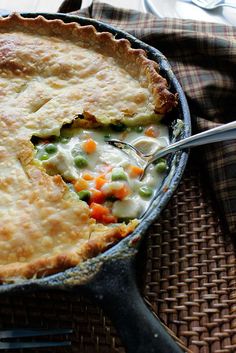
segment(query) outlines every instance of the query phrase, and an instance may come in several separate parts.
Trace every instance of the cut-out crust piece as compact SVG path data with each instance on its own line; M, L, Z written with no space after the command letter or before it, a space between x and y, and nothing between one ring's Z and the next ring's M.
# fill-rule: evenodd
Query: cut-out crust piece
M0 165L0 282L13 282L35 277L40 277L64 270L100 253L133 231L139 221L134 220L127 224L115 224L108 226L98 223L91 218L88 205L74 196L60 176L49 176L35 160L34 146L30 143L32 136L46 137L59 134L63 124L70 122L81 113L89 123L104 124L123 122L127 125L145 124L151 121L159 121L163 116L177 105L177 96L171 93L168 89L166 80L158 73L158 65L147 58L145 52L140 49L132 49L130 43L125 39L116 40L110 33L98 33L93 26L81 26L76 23L65 23L60 20L47 20L41 16L34 19L24 18L14 13L9 17L0 19Z

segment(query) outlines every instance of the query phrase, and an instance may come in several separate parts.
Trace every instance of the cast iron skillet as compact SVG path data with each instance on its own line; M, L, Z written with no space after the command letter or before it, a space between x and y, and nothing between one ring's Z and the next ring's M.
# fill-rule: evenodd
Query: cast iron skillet
M33 291L55 289L83 291L102 306L112 320L119 333L127 352L132 353L178 353L182 351L146 306L137 288L135 268L135 262L138 249L148 227L160 214L174 192L182 176L187 160L188 152L180 152L170 157L170 171L163 183L169 187L164 192L162 187L157 191L153 201L135 231L115 246L95 258L89 260L76 267L57 274L40 279L34 279L15 284L0 285L0 293L11 294L28 291ZM173 114L175 119L178 118L184 120L184 127L181 138L189 136L191 132L191 126L189 110L185 96L179 83L174 75L166 58L156 49L145 44L127 33L95 20L62 14L42 14L46 19L60 19L66 22L77 22L83 25L94 25L98 31L108 31L112 33L118 38L127 38L131 43L133 48L143 48L148 54L149 58L159 63L162 75L167 78L172 92L178 92L179 100L179 105ZM30 17L35 17L40 14L25 13L21 16ZM170 139L174 138L173 132L170 126Z

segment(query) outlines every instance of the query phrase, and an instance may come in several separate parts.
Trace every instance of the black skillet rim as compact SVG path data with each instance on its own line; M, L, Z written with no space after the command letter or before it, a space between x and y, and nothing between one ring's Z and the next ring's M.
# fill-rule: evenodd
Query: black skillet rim
M85 283L98 271L104 261L109 258L117 258L122 257L131 253L136 253L139 241L144 235L147 229L151 224L160 214L170 199L177 187L182 177L188 158L189 151L182 151L177 153L177 164L174 175L171 180L167 191L157 194L152 204L135 231L108 250L92 259L89 259L75 267L69 269L43 278L27 280L13 284L6 284L0 285L0 293L21 291L48 287L59 287L64 289L71 285L70 279L77 277L78 279L76 284ZM159 63L161 74L166 77L172 91L177 92L179 97L178 116L184 123L184 130L180 138L191 136L191 119L188 104L182 88L171 68L166 57L157 49L148 45L125 31L121 30L97 20L87 18L78 16L59 13L21 13L22 17L33 18L40 15L48 19L59 19L66 23L71 22L76 22L82 25L93 25L99 31L107 31L115 35L116 39L125 38L131 42L132 48L143 48L147 53L149 58Z

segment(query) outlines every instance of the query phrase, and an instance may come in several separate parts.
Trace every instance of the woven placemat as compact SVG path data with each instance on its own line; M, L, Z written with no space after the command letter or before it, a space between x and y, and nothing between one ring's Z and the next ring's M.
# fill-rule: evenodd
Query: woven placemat
M225 234L220 224L219 219L211 198L193 159L191 159L181 183L169 204L160 217L148 231L149 236L142 250L146 259L146 263L139 264L140 282L145 300L150 307L160 318L183 342L193 353L231 353L236 352L236 298L235 251L232 239ZM47 349L42 350L48 352L104 353L125 352L110 321L97 306L89 302L87 298L75 294L55 291L12 296L0 295L0 328L5 329L15 327L42 327L46 328L71 327L75 330L72 337L72 346L68 348ZM21 352L43 352L35 349Z

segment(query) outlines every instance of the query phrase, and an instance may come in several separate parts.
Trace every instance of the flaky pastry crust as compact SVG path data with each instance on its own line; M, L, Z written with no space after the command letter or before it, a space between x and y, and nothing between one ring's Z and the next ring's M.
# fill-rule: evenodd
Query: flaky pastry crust
M34 149L31 140L32 136L46 137L59 134L63 124L71 122L79 114L83 114L86 119L104 124L122 122L130 125L159 119L177 105L177 97L168 90L166 80L158 74L158 65L147 58L145 52L140 49L132 49L129 42L124 39L117 40L109 33L98 33L93 26L80 26L76 23L65 23L60 20L47 20L41 16L30 20L14 14L9 17L0 20L0 206L0 282L10 282L35 277L40 277L66 269L102 252L117 241L133 231L137 224L135 220L127 224L118 224L111 227L100 224L90 217L90 212L86 203L74 197L60 175L50 176L35 162Z

